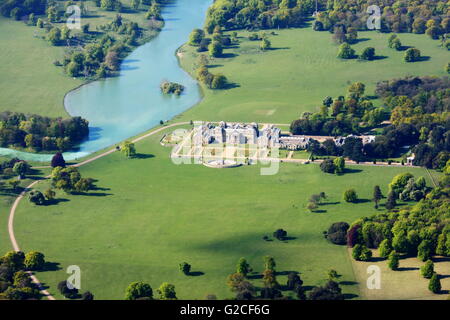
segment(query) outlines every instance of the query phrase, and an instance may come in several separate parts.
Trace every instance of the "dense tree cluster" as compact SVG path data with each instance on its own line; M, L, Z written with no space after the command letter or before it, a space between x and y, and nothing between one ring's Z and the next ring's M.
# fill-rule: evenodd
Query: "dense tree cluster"
M218 0L208 9L206 24L206 30L211 34L215 27L219 26L228 30L235 29L253 29L258 28L262 29L277 28L299 27L303 25L306 17L315 11L315 0L304 0L300 1L294 0Z
M331 97L327 97L317 113L304 113L300 119L294 120L291 124L290 131L294 134L324 135L335 136L339 136L351 134L357 134L368 128L376 125L382 122L385 118L384 108L375 107L370 100L364 95L365 91L365 85L359 82L357 82L348 87L347 97L341 96L333 100Z
M160 86L162 93L167 94L172 94L181 95L185 88L183 85L176 83L167 81L163 81Z
M450 32L450 21L448 17L449 6L447 1L441 0L428 0L406 1L391 0L375 1L345 0L325 0L321 1L326 10L318 15L314 28L319 31L328 30L335 32L336 28L343 28L346 34L350 29L363 30L367 30L367 20L368 18L367 9L370 5L375 4L381 8L381 31L398 33L405 32L420 34L426 34L435 39L441 35Z
M89 132L88 121L80 117L73 117L65 119L59 118L52 118L35 115L11 112L4 112L0 114L0 146L5 147L9 147L28 148L34 151L50 151L54 150L65 151L71 149L88 136Z
M0 12L3 16L12 18L16 20L20 20L22 16L28 15L32 13L36 15L40 15L45 13L46 9L47 1L45 0L0 0Z
M39 270L43 270L45 263L45 258L42 253L33 251L26 254L26 255L22 252L10 251L0 258L0 300L4 299L11 300L19 300L40 299L41 295L38 289L34 283L32 283L30 276L26 271Z
M374 142L365 146L365 153L370 157L375 158L390 157L394 155L399 148L406 145L415 146L413 150L415 157L413 164L441 170L450 156L450 99L449 80L446 76L442 78L434 77L410 77L408 78L391 80L378 83L376 92L382 99L391 112L390 120L392 124L384 129L382 135L378 136Z
M65 167L67 168L59 167L53 168L51 176L52 186L57 189L60 189L68 193L73 192L86 192L93 188L93 179L89 178L83 178L79 172L76 167Z

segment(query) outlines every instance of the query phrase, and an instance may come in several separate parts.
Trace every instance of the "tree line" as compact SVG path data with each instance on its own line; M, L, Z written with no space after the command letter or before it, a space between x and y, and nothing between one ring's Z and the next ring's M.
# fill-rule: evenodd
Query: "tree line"
M28 114L13 112L2 112L0 115L0 144L2 147L25 148L35 151L50 151L57 150L64 151L69 150L88 137L89 132L88 121L80 117L71 117L66 119L58 118L51 118L32 114Z

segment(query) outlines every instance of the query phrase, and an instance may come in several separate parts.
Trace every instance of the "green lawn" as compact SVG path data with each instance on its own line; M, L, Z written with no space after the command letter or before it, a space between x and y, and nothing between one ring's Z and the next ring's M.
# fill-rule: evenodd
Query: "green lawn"
M305 111L315 111L321 104L325 96L335 97L346 94L346 90L350 83L360 81L367 85L366 94L373 95L377 81L412 75L416 76L431 75L444 75L444 67L450 59L448 51L438 46L441 42L432 40L425 35L403 34L398 35L405 46L415 46L421 50L423 56L430 57L429 60L415 63L407 63L403 61L404 51L399 52L386 47L389 35L375 32L359 32L360 42L353 46L359 54L366 47L371 46L376 48L377 55L384 58L375 61L365 62L354 60L341 60L336 58L338 46L332 42L331 34L327 32L315 32L310 28L300 29L276 30L277 36L268 35L274 49L263 53L259 49L259 41L249 41L247 32L238 32L240 42L239 47L225 50L225 58L218 58L211 61L210 73L224 73L237 87L227 90L204 90L205 97L199 105L183 114L179 119L190 120L217 120L259 122L288 123L297 118ZM181 64L188 71L192 73L199 54L191 46L183 46Z
M22 22L0 17L0 41L2 49L0 53L0 90L1 94L0 105L0 111L15 111L40 114L47 116L68 116L63 105L64 94L85 82L81 78L74 79L65 75L62 68L54 66L52 62L62 59L66 46L51 46L48 41L41 38L45 35L45 31L36 27L28 26ZM90 23L90 31L95 31L96 26L109 23L117 13L105 11L96 7L93 1L86 1L85 4L88 8L90 14L86 17L82 17L82 24ZM124 19L138 22L141 27L145 27L144 10L144 5L139 13L133 12L121 14ZM127 6L131 0L126 0L121 2ZM57 26L62 27L63 23L58 23ZM147 31L146 36L152 34Z
M162 133L136 144L138 152L150 156L128 160L118 152L82 167L81 174L98 179L98 189L86 196L58 194L60 201L57 205L37 207L26 201L21 202L16 214L15 229L20 245L25 251L38 250L45 253L49 261L60 264L60 270L41 272L37 275L56 294L56 283L66 278L65 269L70 265L80 265L82 272L82 290L91 290L97 298L121 299L127 285L133 281L147 281L155 288L165 281L175 284L179 298L203 298L210 292L223 299L232 296L225 283L227 275L234 272L236 262L241 257L246 257L256 272L262 272L262 256L273 255L277 261L278 281L285 283L285 271L299 271L307 287L323 283L326 270L334 267L342 276L340 281L356 281L345 248L329 244L321 234L332 222L341 221L351 222L361 216L374 214L373 204L366 200L356 204L342 203L341 196L345 189L355 187L362 199L369 199L374 185L379 183L385 192L388 183L395 174L409 170L415 174L427 176L423 169L394 168L352 167L350 172L342 176L322 174L317 165L282 164L280 172L272 176L261 176L259 166L230 169L212 169L197 165L174 165L168 158L170 150L159 145ZM329 195L328 204L321 207L322 212L309 213L305 208L309 195L322 191ZM263 235L270 235L278 228L284 228L293 239L286 242L262 240ZM184 261L191 263L194 271L205 273L199 276L183 276L178 269L178 264ZM343 285L343 291L351 297L358 294L357 285ZM38 188L45 189L48 185L44 181ZM255 285L261 285L260 279L255 279Z

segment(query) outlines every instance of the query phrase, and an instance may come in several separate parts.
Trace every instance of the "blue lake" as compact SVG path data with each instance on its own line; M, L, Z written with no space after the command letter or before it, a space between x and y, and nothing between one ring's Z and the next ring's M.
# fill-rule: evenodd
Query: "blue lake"
M72 116L81 116L89 121L90 131L89 139L81 144L78 151L64 153L65 160L75 160L115 144L130 137L145 131L159 124L161 120L168 120L197 104L201 99L201 93L196 81L180 68L175 53L180 46L187 41L190 32L195 28L201 28L204 22L206 11L213 1L209 0L179 0L172 4L164 7L162 13L165 20L165 26L157 37L133 51L121 64L120 76L87 84L67 94L64 101L67 112ZM23 152L5 148L0 148L0 155L15 156L27 161L49 161L53 154L38 154ZM163 80L167 80L185 85L185 92L180 96L162 95L159 85Z

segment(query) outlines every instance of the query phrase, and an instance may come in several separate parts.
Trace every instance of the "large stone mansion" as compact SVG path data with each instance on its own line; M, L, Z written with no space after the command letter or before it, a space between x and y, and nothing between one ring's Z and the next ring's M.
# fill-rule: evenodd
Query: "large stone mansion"
M260 129L257 123L246 124L244 123L228 123L221 121L218 125L208 122L201 122L195 125L192 137L194 144L203 146L211 144L230 144L241 145L246 144L258 146L260 148L272 148L277 147L282 149L295 150L307 148L313 138L321 142L327 139L331 139L335 141L336 145L341 146L344 144L346 137L321 137L301 135L281 135L281 130L272 124L265 125ZM375 138L374 136L357 136L361 138L364 144L372 142Z

